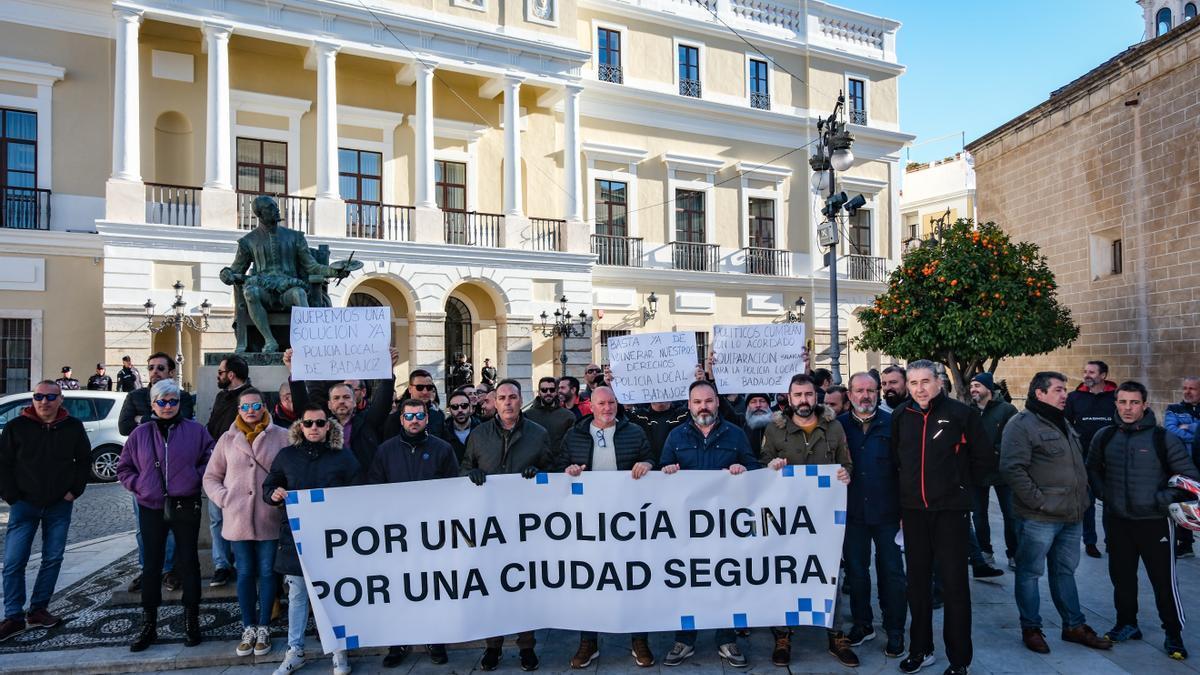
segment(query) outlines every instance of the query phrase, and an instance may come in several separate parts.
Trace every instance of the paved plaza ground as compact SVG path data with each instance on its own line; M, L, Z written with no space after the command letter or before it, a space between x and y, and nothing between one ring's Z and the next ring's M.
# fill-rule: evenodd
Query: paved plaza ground
M117 486L91 486L76 509L70 545L52 610L75 618L56 629L33 631L0 645L0 673L107 672L270 673L283 653L285 626L275 625L275 651L266 657L241 659L233 654L235 626L220 623L234 612L230 602L205 604L203 611L208 632L205 644L185 649L173 629L168 631L170 641L133 656L124 645L136 607L106 607L113 588L134 569L132 519L127 494ZM1195 654L1190 662L1172 662L1162 651L1163 634L1158 622L1148 582L1142 576L1140 622L1146 638L1101 653L1059 640L1060 623L1042 579L1042 612L1052 653L1043 657L1023 648L1012 594L1013 575L1007 570L997 582L971 581L975 656L972 673L1183 673L1200 671L1200 630L1189 624L1184 639ZM590 670L606 673L716 673L730 670L717 658L710 633L700 634L696 656L678 668L637 669L629 656L626 636L602 636L600 660ZM387 670L380 668L380 649L353 656L354 673L386 672L401 675L455 675L476 670L481 648L473 645L450 649L450 664L433 667L420 652L413 654L399 669ZM1077 576L1082 603L1090 624L1100 632L1109 629L1114 618L1106 561L1083 557ZM850 673L827 654L823 629L800 629L794 638L791 673ZM564 672L578 642L575 633L551 630L538 632L542 672ZM750 673L784 673L769 662L772 640L768 629L756 629L741 645L751 662ZM884 658L882 632L877 624L877 638L857 649L862 662L857 673L894 673L899 660ZM1180 591L1186 607L1200 607L1200 559L1180 560L1178 571ZM315 636L309 636L311 662L300 672L329 672L329 660L314 653L319 650ZM941 612L934 612L938 663L922 672L940 673L947 666L940 640ZM509 644L498 673L519 673L515 646ZM651 648L660 660L670 648L671 638L665 633L651 637ZM999 509L993 504L993 537L999 543ZM178 624L178 608L163 609L168 621ZM28 574L30 585L36 569L36 553ZM0 508L0 525L7 516L7 508Z

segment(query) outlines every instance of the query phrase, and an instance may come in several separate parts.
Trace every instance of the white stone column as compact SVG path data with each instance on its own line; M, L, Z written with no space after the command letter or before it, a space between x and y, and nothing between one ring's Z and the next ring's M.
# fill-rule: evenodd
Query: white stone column
M237 229L237 202L233 184L232 133L232 117L230 99L230 76L229 41L233 30L231 25L205 21L202 26L207 52L207 90L205 156L205 179L200 199L202 226L219 229Z
M319 40L313 44L317 70L317 140L316 157L317 171L314 233L321 236L346 237L346 221L345 204L340 195L338 157L337 89L336 72L336 57L341 45Z
M504 202L504 215L520 217L524 216L522 197L522 182L520 136L520 91L522 80L516 77L509 76L504 78L504 97L503 112L504 134L504 172L503 176Z
M142 11L118 7L113 10L115 21L115 56L112 167L111 177L106 184L106 219L129 222L145 222L145 196L140 167L140 87L139 30L143 18Z
M433 82L435 65L427 62L420 62L416 64L415 157L415 184L416 190L415 207L425 209L436 209L434 154Z
M205 188L232 190L232 131L230 103L229 42L233 27L205 21L203 31L207 49L207 95Z
M579 98L583 89L580 85L565 85L566 93L564 107L564 169L567 188L567 198L565 219L569 221L583 221L583 202L581 190L581 170L580 161L581 151Z

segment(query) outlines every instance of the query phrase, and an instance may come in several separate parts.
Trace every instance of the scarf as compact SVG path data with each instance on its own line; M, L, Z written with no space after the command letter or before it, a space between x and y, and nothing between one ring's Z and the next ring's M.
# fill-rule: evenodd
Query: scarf
M244 421L240 415L235 417L235 424L238 430L244 434L251 445L258 436L269 427L272 422L271 417L269 413L264 412L263 417L257 424L252 427Z
M1042 402L1036 399L1028 399L1026 402L1026 409L1033 413L1046 419L1052 423L1062 431L1064 435L1068 435L1066 419L1063 411L1051 405Z
M170 418L164 418L154 417L153 420L157 426L160 433L163 439L167 439L169 435L169 431L176 426L180 424L181 420L180 415L178 414Z

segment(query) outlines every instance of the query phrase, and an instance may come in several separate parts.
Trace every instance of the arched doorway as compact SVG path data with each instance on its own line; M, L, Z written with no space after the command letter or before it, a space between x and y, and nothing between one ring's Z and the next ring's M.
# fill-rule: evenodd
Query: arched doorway
M401 383L405 381L406 375L412 367L421 367L414 364L410 349L413 343L411 332L412 327L410 309L412 305L409 294L410 290L398 283L397 278L389 275L363 277L356 285L346 291L346 295L334 301L338 303L344 302L346 307L380 307L389 309L392 319L392 345L398 352L399 358L394 370Z
M447 301L445 308L446 317L445 322L445 357L446 371L444 395L448 395L452 388L454 367L458 360L459 355L465 355L468 359L472 359L472 343L474 330L470 310L463 301L456 297L450 297Z

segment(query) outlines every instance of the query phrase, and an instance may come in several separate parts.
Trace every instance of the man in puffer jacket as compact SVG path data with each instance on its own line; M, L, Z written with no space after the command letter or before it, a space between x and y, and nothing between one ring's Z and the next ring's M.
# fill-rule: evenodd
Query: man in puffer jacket
M1166 635L1165 650L1174 660L1188 657L1181 636L1184 614L1176 584L1173 521L1166 513L1170 503L1187 499L1190 495L1164 486L1168 478L1176 473L1200 481L1200 474L1181 440L1157 426L1153 413L1147 407L1147 389L1138 382L1126 381L1116 389L1118 424L1097 432L1088 451L1087 467L1092 491L1096 498L1103 501L1108 540L1109 572L1114 588L1114 602L1117 616L1116 625L1105 635L1115 642L1142 638L1137 623L1137 567L1140 558L1150 579L1159 615Z

